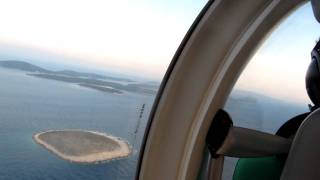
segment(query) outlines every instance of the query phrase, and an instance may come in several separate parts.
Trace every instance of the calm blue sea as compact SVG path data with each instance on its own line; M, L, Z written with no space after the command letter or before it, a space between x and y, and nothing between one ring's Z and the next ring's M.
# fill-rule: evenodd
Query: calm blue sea
M0 180L11 180L15 179L32 180L103 180L115 180L134 179L139 149L150 109L154 100L154 96L131 93L119 95L98 91L73 84L29 76L23 72L0 68ZM32 138L32 134L53 129L82 129L102 132L125 139L130 143L134 152L127 158L96 164L77 164L62 160L34 142ZM236 126L247 127L273 133L286 121L298 114L308 111L306 104L294 104L246 91L234 91L226 104L225 108L230 114ZM236 160L226 160L225 169L228 174L223 177L231 177ZM141 119L139 121L140 111L144 103L145 110Z
M146 95L130 93L126 93L122 95L118 95L94 90L67 83L28 76L23 72L4 69L0 68L0 176L0 180L11 180L15 179L34 180L40 179L57 180L91 180L110 179L114 180L133 179L137 162L138 152L149 112L155 97ZM133 147L133 153L130 157L118 160L97 164L86 165L71 163L60 159L34 142L32 138L33 134L51 129L83 129L97 131L107 133L127 140ZM140 125L138 133L135 134L136 127L139 120L140 110L143 104L146 104L145 110Z

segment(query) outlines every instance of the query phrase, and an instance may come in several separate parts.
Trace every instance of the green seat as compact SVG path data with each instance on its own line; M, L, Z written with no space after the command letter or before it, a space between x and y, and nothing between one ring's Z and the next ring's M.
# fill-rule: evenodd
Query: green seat
M279 180L281 175L282 170L284 165L284 161L274 156L270 157L252 158L243 158L239 159L236 165L235 170L233 176L233 180Z
M240 158L237 163L235 169L233 176L233 180L279 180L284 166L286 158L284 154L283 157L279 158L275 156L264 157L254 158ZM296 116L292 118L282 125L276 133L276 135L287 138L293 137L303 121L308 115L309 117L310 111Z

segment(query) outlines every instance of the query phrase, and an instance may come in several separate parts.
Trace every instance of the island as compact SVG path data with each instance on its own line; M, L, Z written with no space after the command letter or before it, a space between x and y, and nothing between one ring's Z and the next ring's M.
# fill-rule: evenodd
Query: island
M26 75L44 79L59 81L67 83L73 83L85 88L89 88L95 90L103 92L117 94L117 95L124 94L124 92L130 92L143 94L150 95L155 95L159 88L159 82L152 81L143 83L134 81L130 79L118 77L114 77L97 74L95 73L81 72L70 70L61 70L57 71L49 70L33 64L23 61L8 60L4 61L0 61L0 67L3 68L15 70L24 71Z
M77 85L90 88L95 89L99 91L106 92L108 92L116 94L123 94L123 92L117 89L115 89L111 87L105 86L101 86L90 84L82 83L80 83Z
M33 136L33 140L48 150L59 157L65 160L76 163L97 163L120 158L128 157L131 152L131 148L127 142L119 138L109 135L102 133L90 131L80 130L51 130L44 132L38 133Z

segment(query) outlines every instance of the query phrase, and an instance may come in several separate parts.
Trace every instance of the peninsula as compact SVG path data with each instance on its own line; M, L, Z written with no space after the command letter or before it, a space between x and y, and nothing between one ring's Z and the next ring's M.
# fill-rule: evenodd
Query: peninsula
M52 130L49 131L38 133L33 136L33 139L39 144L62 159L77 163L93 163L126 157L130 155L131 151L128 143L118 138L108 135L101 133L91 131L79 130Z
M148 82L140 83L127 78L115 77L108 76L92 73L83 72L79 72L71 70L63 70L55 71L46 69L39 66L34 65L28 62L20 61L8 60L10 61L0 61L0 67L3 68L15 70L24 71L26 75L35 77L40 78L52 80L68 83L76 84L82 87L89 88L99 91L109 93L119 94L123 94L126 92L130 92L151 95L155 95L159 87L159 82Z

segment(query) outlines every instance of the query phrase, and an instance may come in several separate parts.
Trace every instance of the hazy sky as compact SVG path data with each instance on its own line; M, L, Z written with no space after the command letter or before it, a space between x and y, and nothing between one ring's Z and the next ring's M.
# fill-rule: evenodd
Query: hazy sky
M8 59L25 60L36 63L41 66L60 69L65 68L79 68L86 69L95 68L102 72L110 72L120 74L129 74L140 77L161 79L173 55L188 29L206 2L205 0L124 0L120 1L96 0L30 0L26 1L16 0L0 1L0 59ZM238 88L254 91L291 101L304 102L308 100L305 90L304 78L307 67L310 61L310 52L315 43L316 39L320 37L320 27L313 18L310 4L305 4L281 23L260 48L246 68L237 85Z
M30 0L26 1L16 0L0 1L0 58L21 58L42 63L47 62L58 64L62 62L68 65L94 67L109 71L140 76L161 78L165 71L174 53L189 27L207 1L201 0L120 0L109 1L105 0Z
M316 40L320 38L320 26L313 16L310 4L309 2L301 7L287 18L275 29L258 50L250 62L240 78L236 87L258 92L288 101L301 102L309 102L305 87L305 76L307 68L311 60L311 51L315 45Z

